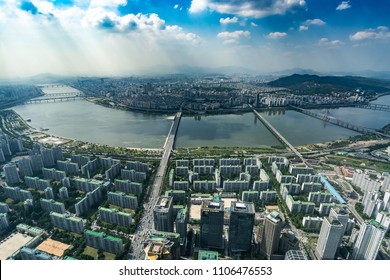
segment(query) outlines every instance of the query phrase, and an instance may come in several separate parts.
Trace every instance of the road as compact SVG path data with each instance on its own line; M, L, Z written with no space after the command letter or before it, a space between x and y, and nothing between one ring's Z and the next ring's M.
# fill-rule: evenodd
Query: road
M174 120L169 132L165 143L163 148L164 150L161 160L156 172L155 179L151 187L152 187L149 198L144 204L144 212L137 227L131 246L130 255L130 259L144 259L144 241L147 236L148 231L153 228L153 208L160 194L163 181L164 177L167 167L170 156L174 146L175 138L178 128L182 114L181 112L177 112L175 116Z

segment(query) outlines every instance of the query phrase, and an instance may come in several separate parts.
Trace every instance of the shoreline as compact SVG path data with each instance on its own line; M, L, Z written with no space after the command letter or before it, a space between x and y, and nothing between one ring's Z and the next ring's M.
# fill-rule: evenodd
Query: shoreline
M63 136L55 135L47 131L43 131L31 126L28 122L24 119L13 109L8 109L11 111L21 120L29 129L25 131L25 136L33 140L41 142L40 140L51 137L56 138L59 140L64 140L58 145L64 145L69 144L72 142L77 143L81 146L86 145L96 145L102 147L109 147L115 149L121 149L137 151L143 151L160 152L164 149L161 147L152 147L148 148L138 147L132 147L112 146L107 144L103 144L92 142L80 140ZM310 147L317 146L326 146L330 143L335 142L342 140L348 140L348 138L343 138L330 141L315 143L300 144L295 146L301 149L307 149L311 150ZM232 146L220 147L214 147L220 149L228 148L249 149L265 149L269 148L272 149L272 146L258 145L260 146L250 147L241 146L239 147ZM262 111L270 111L291 110L287 107L276 107L274 108L267 108L259 109ZM94 102L89 98L86 99L86 101L98 105L112 109L124 110L126 109L121 109L115 106L106 106L102 104ZM203 147L175 147L175 149L198 149ZM198 116L217 115L215 114L209 114L201 115L195 114L191 114L187 116ZM235 112L233 113L221 113L224 114L244 114L249 112ZM213 148L213 146L203 146L206 148ZM340 107L338 103L337 106L333 105L332 107ZM35 133L37 136L33 137ZM44 144L48 142L43 141ZM161 115L167 115L166 113ZM51 143L53 145L57 143ZM50 138L48 141L50 142ZM57 139L53 139L54 141Z
M110 100L106 102L115 104L113 105L105 103L99 101L104 99L100 97L88 97L83 99L93 104L112 109L117 110L135 112L146 114L161 115L169 115L177 113L181 109L175 110L147 109L131 107L126 105L118 104L116 101ZM236 114L243 114L252 112L252 110L249 106L248 108L239 108L221 109L210 111L182 111L184 116L202 116L213 115ZM359 103L342 103L338 104L330 104L312 105L301 107L304 109L334 109L346 107L355 107L359 105ZM294 110L288 106L272 107L261 107L253 108L259 111L281 111ZM378 96L373 100L386 95L390 95L390 93L385 93Z

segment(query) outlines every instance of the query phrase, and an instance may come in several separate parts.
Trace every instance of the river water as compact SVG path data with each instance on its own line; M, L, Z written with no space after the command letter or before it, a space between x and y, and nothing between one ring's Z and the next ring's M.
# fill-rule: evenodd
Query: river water
M17 106L12 108L25 119L31 118L31 125L36 128L48 128L51 134L85 141L114 146L148 148L162 148L172 122L172 115L156 115L134 112L116 110L93 104L84 100L75 101L29 104ZM185 116L181 119L176 141L176 147L230 146L255 147L280 145L279 141L255 118L253 112L243 114L213 115L197 117ZM261 113L292 145L300 145L347 138L358 133L345 129L294 111L273 111ZM328 115L354 124L371 128L380 128L390 122L390 112L377 111L355 108L329 109ZM374 103L390 105L390 96L385 96L378 99ZM326 113L326 110L314 110L321 113Z

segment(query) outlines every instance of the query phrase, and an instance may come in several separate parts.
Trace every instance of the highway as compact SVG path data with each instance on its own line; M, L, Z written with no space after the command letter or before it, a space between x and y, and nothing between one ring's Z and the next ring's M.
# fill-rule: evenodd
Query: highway
M160 194L163 181L164 177L167 167L170 155L173 149L176 135L179 125L182 114L181 112L176 113L176 114L165 143L163 148L164 150L159 166L158 166L154 181L150 192L150 196L148 200L144 203L144 212L137 227L131 246L130 254L129 258L137 260L144 259L144 248L143 244L149 230L153 229L153 208Z

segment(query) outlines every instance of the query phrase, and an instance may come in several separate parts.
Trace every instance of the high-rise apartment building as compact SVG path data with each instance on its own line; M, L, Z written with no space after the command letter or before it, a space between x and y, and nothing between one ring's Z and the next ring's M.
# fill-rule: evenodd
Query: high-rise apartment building
M283 221L280 216L280 215L277 211L273 211L267 215L264 221L264 225L262 231L262 237L260 246L260 250L263 255L270 259L272 255L278 250L278 248L281 232L283 225Z
M318 259L329 260L334 260L338 247L340 243L345 230L344 225L335 217L328 217L324 219L321 228L319 237L316 248L315 253Z
M355 243L353 251L352 258L358 260L375 260L383 239L385 235L386 231L381 225L381 224L374 220L368 221L370 222L365 222L361 227L359 234Z

